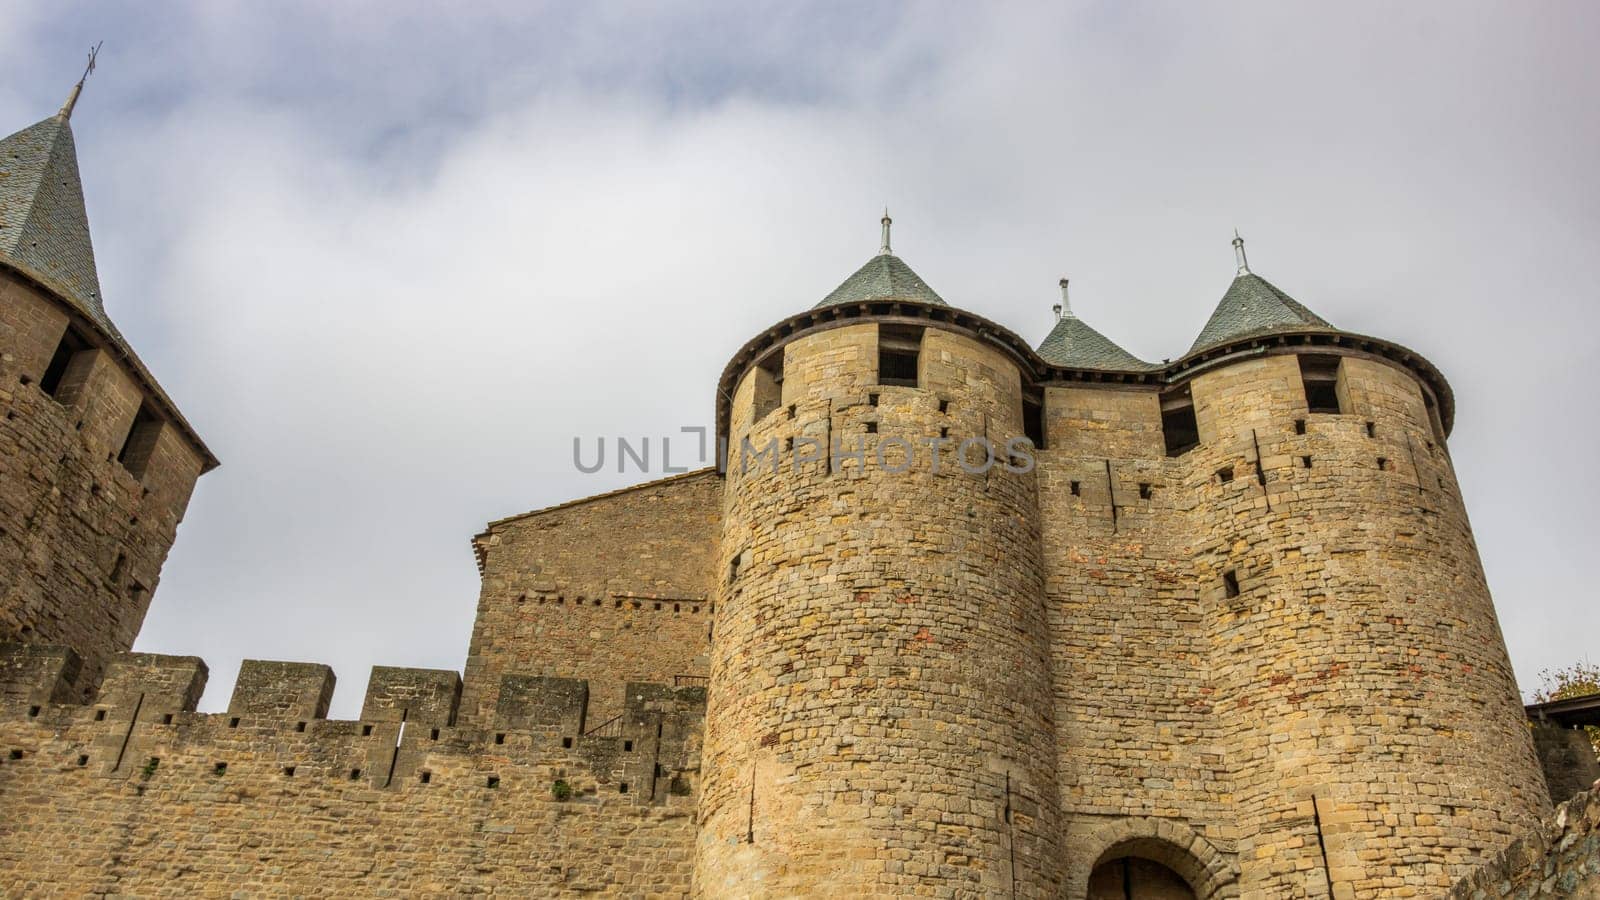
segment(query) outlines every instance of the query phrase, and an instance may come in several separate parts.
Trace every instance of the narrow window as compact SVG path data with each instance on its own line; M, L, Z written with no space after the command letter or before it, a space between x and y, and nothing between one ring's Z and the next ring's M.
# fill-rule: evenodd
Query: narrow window
M368 736L372 735L373 731L373 726L369 724L364 724L362 727L362 732L361 732L363 736Z
M1227 466L1220 469L1216 473L1220 483L1228 483L1234 480L1234 470L1232 466Z
M1230 569L1223 572L1222 577L1224 589L1225 597L1230 598L1236 598L1241 594L1236 572Z
M1139 494L1140 498L1146 500L1151 499L1152 493L1152 485L1149 483L1139 483Z
M1190 389L1186 386L1162 396L1161 401L1162 426L1166 452L1169 457L1180 456L1199 444L1198 426Z
M879 393L869 393L868 398L869 405L875 407L879 405Z
M1436 404L1431 391L1423 390L1425 409L1433 436L1440 445L1445 444L1445 432L1439 410ZM1431 442L1428 449L1432 452L1433 447Z
M503 733L495 733L494 743L498 745L504 745L506 735Z
M419 779L422 784L427 784L431 783L432 772L425 770L419 774Z
M878 380L880 384L917 387L920 351L923 334L923 327L885 324L879 326Z
M624 742L624 752L632 752L633 748L633 743L630 739Z
M938 405L938 409L941 414L948 414L949 410L950 402L948 399L940 399Z
M869 434L874 434L878 433L878 422L867 422L865 425L865 432Z
M1306 434L1306 420L1302 419L1297 419L1295 422L1295 433L1298 435L1302 435Z
M1386 471L1388 468L1389 459L1380 456L1377 460L1377 464L1380 471Z
M1302 464L1304 468L1308 469L1312 467L1312 456L1306 455L1301 457Z
M285 766L282 771L283 775L290 778L294 777L297 768L293 766Z
M1069 486L1070 492L1072 496L1081 496L1081 486L1079 481L1071 481Z
M307 726L307 722L301 721L296 723L295 731L299 733L305 732Z
M218 762L214 764L213 774L220 777L226 773L228 765L226 762Z
M1339 397L1339 385L1341 358L1337 356L1308 355L1299 357L1299 362L1308 411L1314 413L1328 413L1337 414L1342 412Z
M795 418L796 414L796 404L792 404L787 407L787 418L791 420Z
M63 335L40 381L40 389L45 393L64 403L72 399L70 389L74 380L66 377L70 369L81 368L87 361L86 355L91 349L89 343L76 329L69 327ZM63 385L70 387L68 391L62 392Z
M10 751L9 756L10 760L14 761L21 760L25 754L21 749L14 749Z
M95 721L101 721L105 720L106 716L106 710L102 709L96 711Z
M30 706L28 714L30 718L35 718L39 716L42 710L40 706Z
M144 477L161 431L162 421L153 409L142 404L126 436L116 459L131 474L140 480Z
M1376 434L1376 426L1374 421L1366 421L1366 433L1369 438L1375 438Z
M440 734L440 730L436 728L430 730L430 740L435 741L439 739Z
M777 408L781 399L781 387L784 375L784 348L780 348L763 359L757 366L753 373L754 383L754 398L753 421L758 421Z
M349 780L354 781L360 780L362 772L361 768L352 768L349 774Z
M562 737L562 747L565 749L571 749L573 742L571 737Z
M168 725L172 724L174 719L173 714L164 714L162 718L162 724Z
M496 775L489 775L486 780L486 786L491 789L497 789L500 784L500 778Z
M619 793L624 794L628 793L629 789L629 784L626 782L621 782L619 785Z
M89 755L79 755L77 761L78 767L84 767L88 765L89 759Z
M241 721L239 717L232 717L229 719L228 728L238 728Z
M947 439L949 436L949 428L946 426L940 428L940 433L939 435L941 439Z
M1023 419L1024 433L1035 449L1045 449L1044 405L1042 391L1035 394L1025 394L1023 400Z

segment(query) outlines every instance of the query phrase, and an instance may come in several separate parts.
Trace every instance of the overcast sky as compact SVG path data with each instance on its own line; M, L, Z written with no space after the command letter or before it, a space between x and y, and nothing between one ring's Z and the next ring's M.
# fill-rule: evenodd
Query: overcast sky
M462 668L479 584L468 540L490 520L620 486L640 476L574 471L573 435L657 435L711 422L716 375L756 331L818 300L875 251L881 206L896 216L895 250L947 299L1038 341L1049 329L1058 276L1071 275L1078 313L1139 356L1181 356L1233 276L1232 228L1247 236L1253 268L1339 326L1412 346L1444 370L1459 400L1452 450L1517 673L1526 691L1544 668L1598 656L1595 594L1597 284L1600 280L1600 6L1591 3L1087 4L599 4L342 2L250 4L0 3L0 134L26 126L58 108L95 39L106 45L73 119L107 309L224 464L199 482L137 649L204 656L213 672L202 710L224 709L241 657L328 661L341 678L333 712L355 716L371 664Z

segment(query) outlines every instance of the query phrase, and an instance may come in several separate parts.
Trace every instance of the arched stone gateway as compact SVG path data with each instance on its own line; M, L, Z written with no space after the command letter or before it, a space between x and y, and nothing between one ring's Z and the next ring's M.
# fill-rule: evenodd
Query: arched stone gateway
M1238 896L1236 866L1213 845L1186 825L1168 820L1137 818L1110 823L1095 834L1090 846L1099 849L1091 866L1078 868L1071 876L1068 897L1092 900L1216 900Z

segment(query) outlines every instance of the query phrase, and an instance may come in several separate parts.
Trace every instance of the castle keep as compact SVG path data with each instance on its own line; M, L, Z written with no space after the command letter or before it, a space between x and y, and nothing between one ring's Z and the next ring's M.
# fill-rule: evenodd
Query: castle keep
M826 298L763 331L735 353L715 389L717 435L730 449L727 464L492 522L471 542L483 583L465 672L375 667L358 721L327 720L335 673L316 663L246 661L225 713L195 712L209 672L201 659L129 652L196 479L217 462L113 325L101 300L71 135L72 100L60 113L0 141L0 881L8 896L456 895L681 897L1380 898L1526 896L1543 885L1600 896L1600 807L1586 794L1560 808L1557 832L1530 830L1598 773L1570 727L1594 712L1553 705L1538 729L1524 715L1447 449L1455 402L1443 375L1411 349L1337 328L1252 271L1236 239L1237 273L1194 345L1173 362L1144 363L1079 319L1063 292L1054 328L1039 345L946 301L891 251L886 214L881 250Z

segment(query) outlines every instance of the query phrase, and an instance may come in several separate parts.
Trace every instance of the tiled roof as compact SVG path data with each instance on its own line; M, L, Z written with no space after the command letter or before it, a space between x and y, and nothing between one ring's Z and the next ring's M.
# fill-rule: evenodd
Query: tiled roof
M0 140L0 259L53 289L82 314L114 334L114 328L103 308L71 129L68 120L58 114Z
M1039 355L1050 363L1077 368L1140 371L1154 368L1153 364L1142 361L1071 313L1061 317L1038 348Z
M1332 325L1258 275L1246 272L1235 278L1188 353L1192 354L1239 338L1282 331L1336 330Z
M846 303L887 300L908 300L948 305L926 283L899 258L889 253L880 253L871 259L815 306L820 307Z

